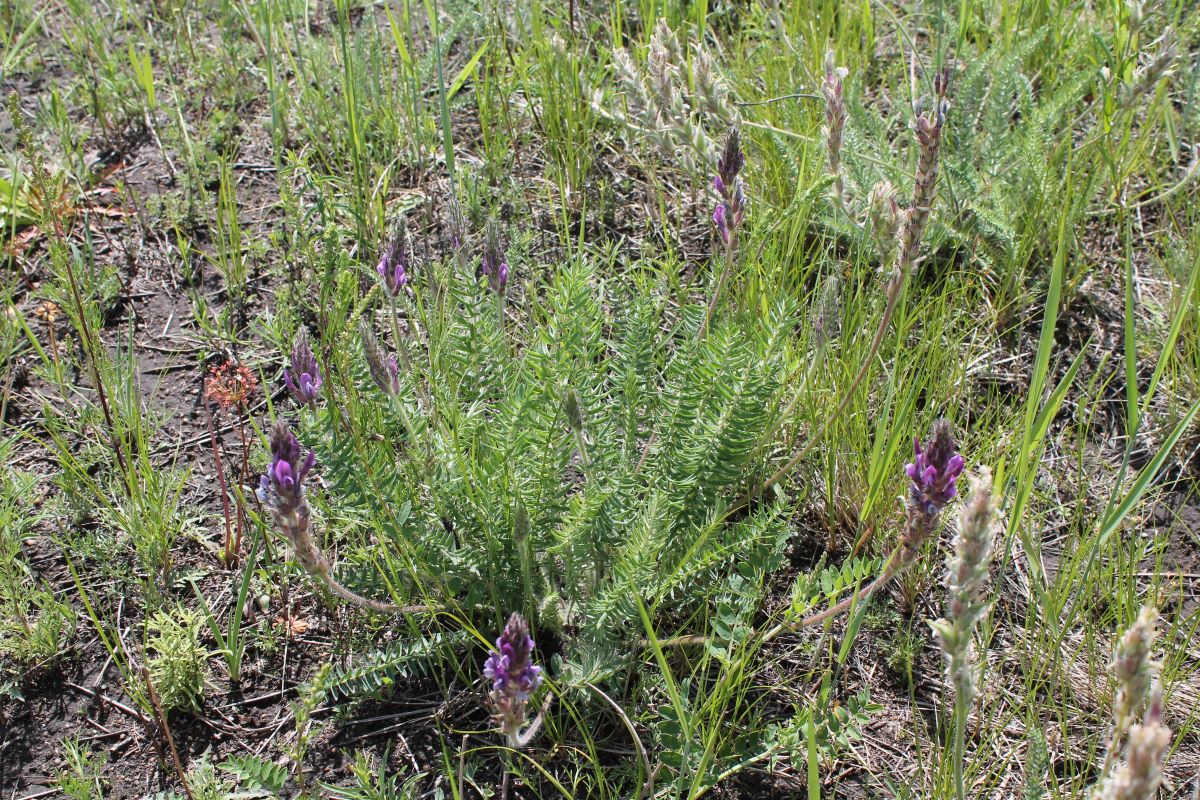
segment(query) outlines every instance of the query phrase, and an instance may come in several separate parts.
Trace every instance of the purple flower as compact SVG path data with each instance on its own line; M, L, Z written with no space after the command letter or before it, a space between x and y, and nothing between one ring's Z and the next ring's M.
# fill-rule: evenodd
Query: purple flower
M723 193L726 188L734 186L745 163L745 156L740 147L740 134L736 127L731 129L727 137L723 151L717 162L717 181L721 182L718 191Z
M905 471L911 482L905 529L901 539L900 565L911 564L918 556L922 543L937 531L941 509L957 495L956 480L963 471L965 463L957 448L948 422L943 419L935 422L928 440L924 446L914 437L915 461L906 465Z
M717 173L712 182L713 189L721 197L712 215L718 234L724 243L728 245L743 221L746 204L744 185L740 177L740 173L745 163L745 157L740 145L740 137L737 128L732 128L728 136L723 151L717 162Z
M477 271L477 277L486 277L491 288L498 294L504 294L509 276L509 268L499 232L495 225L490 225L486 234L484 246Z
M963 471L966 462L957 451L957 445L952 435L949 422L943 419L934 424L929 440L923 448L918 438L914 437L914 461L906 465L905 472L912 481L911 494L913 501L922 505L926 513L935 514L957 495L956 480Z
M272 459L265 475L261 476L257 496L277 516L287 516L294 513L301 507L304 493L303 482L315 461L315 456L311 451L302 459L301 447L286 421L279 419L272 428L270 438Z
M520 614L512 613L501 635L496 641L496 650L490 653L484 665L484 674L493 686L488 698L501 730L516 747L522 742L521 729L525 721L526 705L530 697L541 683L541 668L533 663L532 658L535 645L526 622Z
M301 327L296 336L291 353L290 369L285 369L284 374L285 385L298 404L314 406L323 382L319 366L309 343L307 329Z
M407 256L406 231L402 229L394 234L384 249L376 269L381 278L388 293L394 296L401 292L408 282L406 267Z
M712 218L717 230L719 236L724 243L728 243L730 233L727 218L728 213L726 204L720 203L715 207Z

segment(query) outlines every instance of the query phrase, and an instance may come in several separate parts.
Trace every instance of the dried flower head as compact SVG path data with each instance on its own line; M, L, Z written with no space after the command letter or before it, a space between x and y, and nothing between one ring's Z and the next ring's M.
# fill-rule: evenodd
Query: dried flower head
M298 404L315 406L323 381L319 366L309 343L307 329L302 327L298 331L291 352L290 369L285 369L284 374L285 385Z
M826 54L824 68L824 78L821 84L821 90L825 101L826 121L823 131L825 136L829 169L833 181L831 190L836 206L845 209L844 186L840 155L845 124L847 116L844 95L844 79L848 74L848 68L836 66L834 52L830 49Z
M383 347L375 336L368 321L364 319L360 323L359 329L365 358L370 376L377 387L386 394L396 397L400 392L400 376L399 367L395 356L386 353Z
M232 361L228 361L220 365L214 365L210 367L209 373L204 382L204 398L215 403L223 410L228 411L244 406L257 389L257 381L252 371L244 365Z
M923 234L935 200L939 168L942 133L949 107L946 97L949 81L948 68L937 71L934 81L934 97L921 96L914 106L915 117L913 128L919 151L916 176L910 206L904 215L899 234L899 262L888 291L897 291L902 277L911 270L917 259Z
M529 698L541 683L541 668L533 663L534 642L530 635L528 624L520 614L512 613L501 635L496 641L496 649L489 654L484 666L484 675L492 684L489 700L492 710L501 730L508 739L511 747L520 747L526 743L520 733L526 719L526 709Z
M500 232L498 227L494 222L488 226L485 236L484 246L477 271L477 277L486 277L490 288L498 294L504 295L509 277L509 268Z

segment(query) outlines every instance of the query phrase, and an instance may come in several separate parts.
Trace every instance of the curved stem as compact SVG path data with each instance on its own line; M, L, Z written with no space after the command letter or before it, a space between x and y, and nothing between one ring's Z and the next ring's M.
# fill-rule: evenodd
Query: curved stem
M639 786L633 800L640 800L644 796L653 797L654 775L644 746L632 722L624 711L610 696L590 682L585 681L584 685L591 689L603 698L613 709L630 735L646 775L645 782Z
M769 641L784 633L793 632L825 622L847 611L856 603L867 600L879 588L885 585L902 572L909 565L901 560L902 548L898 548L892 553L881 575L869 584L832 607L792 623L781 622L765 634L763 639L764 643Z
M374 600L364 597L343 586L332 577L326 573L324 577L324 582L327 588L334 594L352 603L378 612L404 614L433 612L439 610L439 607L426 605L415 605L401 606Z
M731 272L733 261L736 251L736 245L737 233L736 228L731 225L725 242L723 270L719 278L708 306L703 324L700 330L698 338L702 341L707 334L710 323L716 307L723 284L728 278Z

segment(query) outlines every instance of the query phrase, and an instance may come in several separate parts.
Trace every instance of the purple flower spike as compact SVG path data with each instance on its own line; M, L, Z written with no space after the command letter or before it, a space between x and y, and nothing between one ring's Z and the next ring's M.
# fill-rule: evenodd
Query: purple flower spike
M532 658L535 645L526 622L520 614L512 613L501 635L496 641L496 650L491 652L484 665L484 675L492 684L489 700L497 722L512 746L517 747L524 743L521 730L525 722L527 701L542 681L541 668L533 663Z
M289 516L301 508L304 493L303 482L316 460L311 450L303 459L300 444L285 420L278 420L271 430L270 442L272 458L265 475L261 476L257 496L276 515Z
M923 505L928 513L935 514L957 495L956 480L963 471L966 462L957 451L957 445L952 435L949 423L945 420L939 420L933 427L929 441L923 448L918 438L914 437L914 461L906 465L905 471L912 482L911 494L914 501Z
M401 292L408 282L408 278L405 264L406 260L406 252L405 231L401 230L394 235L384 249L376 269L381 278L388 293L394 296Z
M899 558L900 565L911 564L917 557L922 543L935 533L938 527L940 512L957 494L956 481L965 468L964 459L958 453L949 422L943 419L935 422L928 440L923 447L919 439L914 438L914 461L905 466L905 471L911 482L905 529L901 539L902 547Z
M284 383L298 404L314 406L323 382L319 366L309 344L307 329L300 328L292 348L290 368L284 370Z
M486 277L491 289L501 295L505 293L509 275L509 268L499 232L495 225L490 225L487 231L483 250L477 272L477 277Z
M720 200L714 210L712 218L723 243L729 246L743 220L747 202L743 182L740 177L740 173L745 163L745 156L740 146L739 131L735 128L730 131L723 151L717 162L717 173L712 182L713 189L719 195Z
M736 186L739 174L745 163L745 156L740 147L740 135L737 128L732 128L727 138L724 149L717 162L717 179L721 184L717 191L724 193L725 188Z

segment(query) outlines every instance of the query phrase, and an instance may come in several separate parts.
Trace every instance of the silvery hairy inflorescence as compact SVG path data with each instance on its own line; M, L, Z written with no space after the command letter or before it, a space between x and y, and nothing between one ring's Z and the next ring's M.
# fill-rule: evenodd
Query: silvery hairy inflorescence
M939 171L942 134L949 106L946 97L949 79L948 69L942 69L934 77L934 98L922 96L914 106L915 118L913 129L919 148L916 176L909 208L904 212L900 227L898 265L891 284L898 288L903 276L907 275L918 258L921 241L935 201Z
M510 617L501 635L496 639L496 649L490 653L484 664L484 675L491 683L489 705L502 733L506 736L508 745L514 749L526 746L536 733L541 721L540 715L527 730L522 730L526 723L528 701L542 681L541 667L533 663L534 642L530 635L528 624L520 614L514 612Z
M818 351L822 351L825 346L840 334L841 328L839 290L839 281L837 273L832 273L823 280L817 299L814 311L812 324L814 340L814 348Z
M372 381L381 391L390 396L397 396L400 392L400 370L395 356L387 353L375 335L369 322L365 319L360 321L359 329L365 358Z
M1153 45L1153 54L1134 70L1132 76L1121 85L1118 95L1118 104L1123 108L1128 108L1133 105L1142 97L1154 91L1159 82L1171 75L1175 68L1179 54L1178 37L1173 28L1167 27L1161 36Z
M1143 608L1135 622L1119 641L1114 655L1113 668L1118 686L1113 709L1113 722L1101 775L1091 794L1092 800L1152 800L1163 778L1163 767L1172 734L1163 722L1162 692L1157 679L1159 665L1151 657L1156 631L1157 610L1148 606ZM1124 762L1114 767L1123 740L1124 744ZM1141 723L1132 722L1144 708L1145 712Z
M1098 788L1094 796L1102 800L1153 800L1162 781L1165 758L1172 739L1172 732L1162 721L1162 700L1161 691L1156 685L1152 691L1144 721L1131 727L1128 734L1124 763Z
M297 332L291 351L290 368L284 369L284 383L298 405L315 406L323 382L320 368L309 343L307 328L301 327Z
M891 263L896 250L898 234L902 217L899 205L897 201L895 187L885 179L875 183L868 196L868 220L869 228L882 264L886 265Z
M951 555L947 557L947 582L949 594L945 617L930 624L947 659L948 674L956 690L956 703L967 705L973 700L977 691L972 653L972 639L975 626L987 611L988 605L984 598L984 586L988 577L992 551L994 506L991 491L991 475L986 469L972 481L970 495L961 513Z
M844 80L848 73L848 68L835 66L834 52L830 50L826 53L824 65L824 77L821 84L821 91L825 101L826 121L823 131L826 141L829 172L832 178L831 194L837 207L845 211L844 183L841 165L841 151L845 124L847 115L844 94Z
M906 525L901 544L900 563L904 565L913 562L922 543L936 531L940 512L957 494L956 480L965 467L964 459L958 453L949 422L943 419L935 422L928 440L924 445L914 436L914 461L906 465L905 471L911 482L907 510Z
M1113 670L1119 686L1114 700L1113 717L1114 724L1112 737L1114 747L1146 704L1158 665L1150 657L1156 633L1157 611L1152 607L1148 606L1143 608L1134 624L1127 630L1118 643L1113 661Z
M738 230L743 221L747 204L744 185L740 173L745 163L745 156L740 145L740 137L737 127L730 129L721 155L717 162L717 171L712 184L720 199L714 210L712 217L719 236L724 243L731 248L736 244Z
M616 119L646 135L663 151L680 162L689 173L699 173L715 159L717 148L705 125L720 129L737 121L737 112L709 54L700 43L690 43L687 48L665 22L661 20L651 35L644 69L635 63L629 52L622 48L615 50L613 61L618 81L624 89L627 112L608 101L600 89L595 90L592 105L599 114Z

